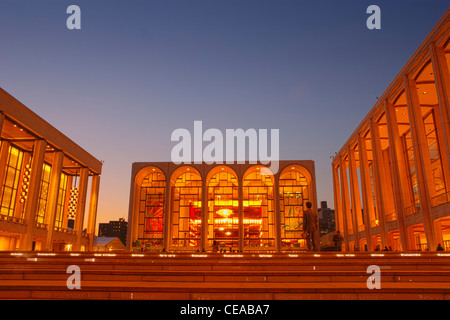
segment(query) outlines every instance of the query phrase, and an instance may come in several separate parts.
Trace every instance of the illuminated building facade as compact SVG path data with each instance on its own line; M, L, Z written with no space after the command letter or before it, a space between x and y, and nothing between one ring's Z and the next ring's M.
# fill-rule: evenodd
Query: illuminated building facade
M450 9L437 24L410 59L333 159L332 167L336 216L336 227L344 237L346 251L374 251L377 247L395 250L435 250L438 244L450 251L450 39Z
M267 166L251 164L215 165L205 164L177 165L170 162L134 163L132 169L127 246L128 250L181 251L190 251L211 252L215 243L219 250L234 251L272 251L305 250L306 243L302 236L302 217L306 202L311 202L317 213L317 206L314 161L280 161L280 170L272 175Z
M43 250L52 251L75 250L89 250L93 248L99 186L102 163L72 141L2 89L0 91L0 250ZM87 232L83 232L85 225L85 216L87 216Z

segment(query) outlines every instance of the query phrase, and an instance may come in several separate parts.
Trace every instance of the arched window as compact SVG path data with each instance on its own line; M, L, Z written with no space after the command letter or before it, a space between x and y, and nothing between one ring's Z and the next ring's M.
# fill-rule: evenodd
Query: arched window
M171 196L172 194L171 224L172 246L177 247L200 247L201 243L201 200L202 182L200 174L194 168L188 167L180 167L172 175Z
M163 246L164 215L165 207L165 192L166 180L165 176L161 170L155 167L145 169L150 172L143 177L139 190L139 210L138 233L138 240L142 243L140 244L149 247L155 246L159 247Z
M236 173L230 168L223 166L213 168L207 177L208 193L208 246L211 247L215 240L219 246L219 250L232 247L238 247L239 220L238 215L239 208L238 199L238 182Z
M306 241L302 239L303 225L303 212L306 207L306 202L311 201L310 188L309 186L311 182L310 174L306 169L298 165L291 165L283 170L279 178L280 215L281 217L281 233L282 247L294 249L299 249L306 246Z
M253 166L244 174L243 185L244 231L244 247L248 249L253 249L262 248L266 249L269 247L275 248L275 225L274 202L273 190L274 184L274 176L270 174L261 174L261 170L269 170L261 166Z

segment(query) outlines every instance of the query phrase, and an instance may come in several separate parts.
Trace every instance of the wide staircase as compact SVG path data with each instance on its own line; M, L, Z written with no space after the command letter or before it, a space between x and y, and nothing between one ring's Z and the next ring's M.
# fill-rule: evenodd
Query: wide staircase
M448 299L450 295L450 254L433 252L413 253L343 253L257 254L212 254L120 253L98 253L4 252L0 255L0 299L113 299L118 300L135 299L194 300L202 299L221 300L243 300L366 299ZM69 289L67 280L74 277L68 266L78 266L80 271L80 288ZM372 274L368 266L378 266L380 273L380 281L375 283L368 279ZM69 281L72 286L78 283Z

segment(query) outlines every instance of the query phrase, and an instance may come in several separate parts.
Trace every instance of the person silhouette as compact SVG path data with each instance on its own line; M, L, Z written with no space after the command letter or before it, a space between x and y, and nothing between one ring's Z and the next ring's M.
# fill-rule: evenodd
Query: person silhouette
M312 202L306 202L307 209L303 213L303 230L305 234L306 238L308 251L319 251L318 241L319 235L319 228L318 217L317 213L313 212L312 207Z

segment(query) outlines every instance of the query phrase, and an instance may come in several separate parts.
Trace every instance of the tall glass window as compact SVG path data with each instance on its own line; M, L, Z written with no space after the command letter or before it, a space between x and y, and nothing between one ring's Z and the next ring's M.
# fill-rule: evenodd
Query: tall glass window
M235 173L226 168L219 168L220 171L214 174L209 181L208 186L208 246L212 246L215 240L220 249L227 249L231 247L238 247L239 218L238 215L239 208L238 199L238 181Z
M393 197L387 196L394 194L393 188L393 184L391 172L391 165L389 153L390 148L387 127L387 122L385 113L383 112L376 124L375 130L378 130L378 134L380 139L379 144L381 148L380 159L380 167L379 165L384 182L383 188L386 196L384 198L385 222L393 221L397 219L397 215L394 201Z
M282 170L284 171L280 174L279 183L280 210L281 220L281 234L282 246L287 248L298 249L306 247L306 241L302 238L303 226L303 212L306 207L306 202L310 201L310 198L308 182L305 176L294 166Z
M165 207L165 192L166 180L164 175L158 168L153 168L151 173L146 176L143 180L140 189L139 216L138 233L139 231L139 241L144 245L149 247L154 246L160 247L163 246L164 215Z
M66 193L68 181L68 176L62 172L61 177L60 184L58 192L58 196L56 212L55 221L55 227L61 228L63 223L64 208L65 208Z
M254 248L260 248L275 247L275 224L274 205L273 188L274 184L273 179L273 175L261 174L261 167L257 166L250 169L244 177L243 184L243 197L244 219L243 223L244 227L244 247L249 249Z
M434 110L432 109L423 119L425 127L425 131L427 140L428 148L431 164L431 169L435 188L437 199L446 192L443 174L442 170L442 166L439 147L438 140L435 123ZM442 198L445 200L447 198Z
M428 61L419 72L415 79L415 87L420 105L420 109L427 142L429 156L431 164L431 168L427 166L423 169L427 171L427 175L431 175L434 183L434 190L430 190L432 197L431 201L433 206L435 206L447 202L446 189L441 159L440 142L440 133L437 129L436 124L439 120L439 112L436 113L439 103L438 99L433 67L431 61Z
M36 218L36 222L43 224L45 223L45 215L49 188L51 171L51 167L49 165L45 164L43 166L43 170L41 179L40 190L39 194L37 211Z
M13 216L15 207L16 199L18 192L19 180L22 166L23 158L23 152L16 148L12 146L9 147L8 157L5 175L5 179L3 182L3 186L1 196L1 203L0 214L8 216Z
M176 247L200 247L201 241L201 196L202 182L199 174L194 168L181 168L184 172L178 175L172 188L172 219L172 245Z
M394 103L394 109L400 138L402 143L404 162L405 160L406 171L408 178L408 189L404 196L405 206L405 215L411 215L419 211L420 205L420 201L417 176L416 169L412 139L410 121L405 92L403 89L402 91L396 99Z

